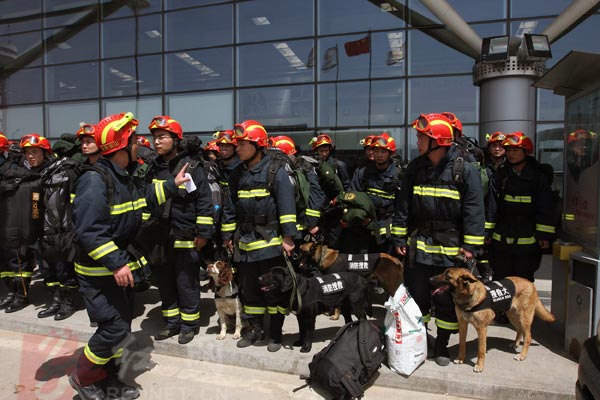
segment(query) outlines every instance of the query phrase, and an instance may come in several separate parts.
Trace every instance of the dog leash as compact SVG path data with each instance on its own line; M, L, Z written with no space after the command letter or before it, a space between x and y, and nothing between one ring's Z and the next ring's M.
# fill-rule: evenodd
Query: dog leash
M287 254L284 251L284 257L289 273L292 278L293 286L290 296L289 309L292 314L297 315L301 312L302 306L302 299L298 287L296 276L296 274L290 261ZM293 309L293 304L294 296L296 296L298 304L297 310L295 313Z

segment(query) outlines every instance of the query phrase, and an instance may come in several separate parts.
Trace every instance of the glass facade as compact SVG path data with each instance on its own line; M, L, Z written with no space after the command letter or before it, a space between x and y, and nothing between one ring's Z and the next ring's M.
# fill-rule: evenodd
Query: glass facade
M213 131L232 127L234 122L252 118L263 122L272 134L283 133L293 136L303 149L311 136L321 132L331 133L340 152L360 150L358 142L365 135L387 131L395 137L403 158L415 157L415 135L409 124L420 112L453 111L463 122L466 135L477 136L478 126L479 89L471 83L474 60L446 43L443 38L447 30L418 0L390 2L371 0L128 0L3 0L0 15L0 129L13 140L28 132L39 132L52 139L76 130L80 121L94 122L110 112L133 111L140 120L139 132L145 134L151 117L158 114L169 114L181 121L186 133L208 138ZM509 34L540 33L572 2L568 0L448 0L451 5L481 37ZM572 49L600 52L600 14L594 13L552 45L553 58L546 63L549 68ZM538 141L555 136L564 123L563 97L538 89L537 108Z

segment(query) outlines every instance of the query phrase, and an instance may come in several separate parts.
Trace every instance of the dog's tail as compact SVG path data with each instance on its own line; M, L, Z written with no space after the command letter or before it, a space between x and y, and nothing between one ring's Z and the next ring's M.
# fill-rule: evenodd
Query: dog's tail
M554 315L549 312L542 303L540 299L538 297L537 303L535 309L535 314L536 316L544 321L549 322L555 322L556 319Z

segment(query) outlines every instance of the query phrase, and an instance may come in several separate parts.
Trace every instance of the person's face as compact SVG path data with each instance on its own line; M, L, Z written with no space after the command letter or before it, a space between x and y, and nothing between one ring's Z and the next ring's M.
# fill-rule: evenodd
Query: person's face
M506 153L507 161L511 164L517 164L523 161L526 157L525 150L521 148L511 146L505 149Z
M26 147L24 150L25 156L31 167L34 168L41 166L44 160L44 150L40 148L36 147Z
M585 140L577 140L573 145L573 150L575 155L579 157L584 157L587 155L588 149L588 140L584 139Z
M232 144L221 144L217 145L219 146L221 158L226 160L232 157L235 153L235 146Z
M500 158L504 156L506 151L505 150L500 141L496 141L489 144L488 151L491 157L498 158Z
M376 164L381 165L387 163L391 156L391 152L385 149L379 147L375 147L373 151L374 155L374 160Z
M237 145L236 152L241 161L247 161L251 159L256 154L257 150L252 142L245 140L239 140Z
M420 154L422 155L426 153L429 149L429 145L430 137L421 132L417 132L417 148Z
M155 150L159 156L164 156L169 154L173 151L174 142L172 134L168 131L163 129L155 129L152 133L153 138L154 142L154 146Z
M82 155L87 156L94 154L98 151L98 147L96 143L94 138L90 136L82 136L81 141Z
M330 155L331 151L331 147L328 145L324 145L317 147L317 149L316 149L319 159L324 161L327 160Z
M374 160L374 148L368 146L364 148L364 152L365 156L368 160Z

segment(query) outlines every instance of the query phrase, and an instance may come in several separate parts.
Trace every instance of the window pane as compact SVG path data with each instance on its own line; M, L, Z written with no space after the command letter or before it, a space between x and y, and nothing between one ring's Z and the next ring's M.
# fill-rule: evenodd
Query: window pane
M46 64L52 64L97 59L98 57L98 24L94 24L90 26L85 26L79 25L60 28L59 30L45 31L46 43Z
M0 74L0 80L4 80L5 89L0 92L0 96L2 106L6 106L16 104L41 102L43 90L42 77L42 72L41 68L34 68L32 69L25 69L9 71Z
M450 6L467 22L503 19L506 17L506 0L449 0ZM411 11L409 14L409 20L412 26L426 26L441 23L439 19L435 16L418 0L409 0L409 6Z
M243 89L238 91L238 109L239 115L236 121L241 121L249 119L254 119L259 121L264 125L273 127L280 126L296 126L300 129L314 126L313 119L313 85L298 85L300 86L278 87L251 89Z
M80 121L83 121L91 123L95 123L99 120L98 111L99 102L96 100L92 100L94 101L70 103L50 104L46 106L47 123L49 128L46 131L46 137L59 138L62 133L76 133L79 128Z
M232 17L232 5L219 5L221 6L207 7L177 12L165 13L166 25L166 50L170 51L174 50L215 46L231 44L233 36Z
M162 89L161 84L162 71L161 56L158 55L122 59L103 61L103 96L129 96L138 94L142 95L146 94L159 93Z
M568 7L572 1L570 0L529 0L525 1L519 0L511 0L511 16L514 18L544 15L558 15Z
M420 78L410 79L408 91L409 95L409 108L408 121L410 122L416 118L420 113L428 113L448 111L455 113L460 120L464 123L469 123L478 122L478 101L479 88L473 85L472 78L469 74L469 76L460 76L436 78Z
M256 1L238 3L238 42L251 42L289 38L313 35L313 0L260 0Z
M42 42L41 31L20 34L16 34L8 36L0 37L0 51L7 56L5 68L7 69L14 68L18 69L24 67L37 66L41 65L41 57L43 53L41 50ZM24 54L37 47L37 51L33 51L27 58L24 58ZM0 64L4 64L4 62L0 62Z
M46 96L46 101L71 100L87 98L97 98L99 95L99 78L98 63L93 62L83 63L50 67L45 68Z
M371 104L370 109L371 117L368 125L404 125L404 88L405 82L402 78L396 80L389 80L373 81L371 84Z
M148 126L153 117L158 115L162 115L162 99L158 97L145 97L137 99L133 98L115 99L110 99L103 102L103 117L114 114L118 114L124 112L133 112L134 116L139 122L138 128L136 130L137 133L144 134L149 133Z
M563 123L557 124L537 124L536 145L536 157L540 163L547 163L553 166L555 173L559 172L563 172L564 137L564 132L565 128ZM562 188L562 184L556 185L556 181L553 187L558 188Z
M198 94L189 94L173 95L167 96L167 114L172 116L180 122L185 132L213 132L219 130L232 129L234 124L233 119L233 91L227 91L225 92L214 92Z
M307 82L311 82L313 77L312 68L307 67L307 61L310 57L313 41L311 40L302 40L298 41L291 41L242 46L238 47L239 62L239 85L243 86L248 85Z
M50 28L60 26L67 26L77 24L83 24L97 21L99 16L97 0L83 0L79 1L67 0L47 0L42 3L44 3L45 27Z
M181 52L166 55L166 91L170 92L213 89L233 86L233 52L232 48L220 48L216 49L212 49Z
M0 35L11 34L18 32L27 31L41 28L41 0L2 0L2 23L0 23Z
M31 132L40 133L44 132L43 123L43 116L42 105L36 106L12 107L5 109L0 109L0 130L10 139L19 139L24 135Z
M132 19L123 19L104 22L102 25L102 51L103 57L116 57L139 54L160 52L162 48L162 24L160 15L152 15ZM136 41L133 40L136 30L136 22L138 41L136 51ZM132 40L121 40L125 37Z
M102 6L102 15L103 19L121 17L125 17L156 12L160 12L162 9L162 0L139 0L123 2L111 0L101 0Z
M551 121L560 121L564 120L564 114L565 100L564 96L555 95L551 90L538 89L538 98L537 117L538 121L550 120Z
M400 11L386 2L380 6L371 2L360 0L318 0L318 11L319 19L318 23L320 35L336 34L353 32L368 31L376 27L379 29L391 29L400 28L405 25L404 21L398 15L402 15Z
M204 5L216 3L223 3L225 0L164 0L165 6L165 10L177 9L181 8L185 8Z
M368 81L332 84L325 84L319 85L318 100L319 107L318 124L321 127L334 128L341 126L368 126Z
M552 59L548 60L546 64L547 68L550 68L573 49L580 51L595 53L600 53L600 42L598 38L600 35L600 15L593 15L582 22L574 29L557 41L551 44Z

